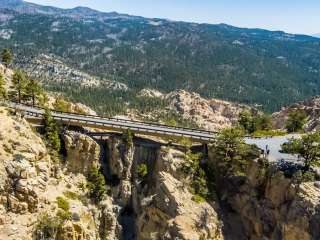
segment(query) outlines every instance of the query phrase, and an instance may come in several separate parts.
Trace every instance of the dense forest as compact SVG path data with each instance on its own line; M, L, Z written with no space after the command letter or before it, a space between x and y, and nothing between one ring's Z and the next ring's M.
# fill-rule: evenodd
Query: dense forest
M309 36L287 34L283 32L273 32L257 29L243 29L221 24L217 25L187 23L158 19L149 19L113 13L102 13L88 9L80 11L79 9L70 10L52 9L20 2L15 5L1 6L0 11L3 16L0 38L0 46L12 48L17 54L18 61L21 57L35 58L40 54L53 54L61 59L66 65L98 77L102 82L106 79L122 82L135 91L148 87L166 92L178 89L184 89L197 92L206 97L218 98L250 104L262 105L265 110L270 111L278 110L282 106L295 102L320 93L320 40ZM101 95L105 90L95 92L83 91L81 97L91 99L91 94ZM23 67L23 65L16 61L16 65Z

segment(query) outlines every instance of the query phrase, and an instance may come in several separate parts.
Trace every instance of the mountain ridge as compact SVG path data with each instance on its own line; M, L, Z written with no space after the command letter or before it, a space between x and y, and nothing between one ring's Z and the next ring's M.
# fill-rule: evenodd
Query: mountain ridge
M260 29L251 29L239 28L224 24L215 25L211 24L200 24L139 17L112 13L103 13L85 8L78 8L66 10L23 3L20 7L13 7L9 10L0 7L0 23L3 27L0 32L0 44L5 47L11 47L18 57L14 64L23 67L19 62L20 56L35 58L42 54L52 54L62 59L66 65L102 79L108 79L118 81L125 84L132 89L152 88L165 92L169 92L179 89L196 92L207 98L218 98L252 105L256 104L261 105L268 111L278 110L283 106L320 94L320 40L311 36L290 34L279 31L271 31ZM52 14L52 11L58 11L62 14Z

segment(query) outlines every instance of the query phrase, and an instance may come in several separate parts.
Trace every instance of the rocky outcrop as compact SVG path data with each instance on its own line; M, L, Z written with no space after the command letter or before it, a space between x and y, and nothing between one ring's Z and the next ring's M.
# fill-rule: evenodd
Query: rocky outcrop
M319 115L320 117L320 97L314 97L314 98L301 102L292 105L288 107L282 108L279 112L272 114L276 129L283 129L285 128L286 120L288 119L288 115L291 111L298 110L304 110L306 113L308 117L307 122L304 126L305 131L312 131L319 130L320 124Z
M259 160L251 162L248 166L246 172L246 177L236 177L226 179L222 176L217 187L218 194L221 200L223 222L225 223L224 233L227 239L233 240L250 239L263 239L278 240L282 239L291 240L299 239L306 240L319 239L319 232L312 229L319 227L320 211L319 213L320 199L320 190L316 186L314 182L308 182L300 184L296 183L292 178L286 178L283 172L277 170L272 166L265 168L265 161Z
M175 112L184 120L194 124L201 128L212 131L217 131L237 124L239 113L245 109L249 109L248 106L216 99L207 99L202 97L197 93L180 90L165 94L153 89L142 89L138 96L142 97L159 99L168 105L167 107L161 109L157 109L153 112L142 113L132 109L128 112L128 116L133 119L140 118L148 119L154 121L159 121L159 116L171 111Z
M81 173L87 175L90 170L93 166L98 167L100 166L100 152L101 154L100 146L94 140L87 136L83 134L71 131L67 131L63 136L64 144L66 152L66 162L68 166L69 170L75 173Z
M49 178L50 160L46 152L46 148L39 137L35 134L33 132L25 121L18 117L9 117L6 109L0 108L1 113L0 118L1 125L0 128L0 144L2 145L0 149L0 191L1 201L3 208L7 207L11 211L17 213L35 212L38 207L39 197L39 193L43 192Z
M86 191L79 188L86 180L82 172L76 175L71 173L62 171L56 179L54 169L58 168L63 170L63 165L51 162L51 157L47 154L48 150L39 135L31 128L27 122L18 115L13 114L7 109L0 107L0 214L0 239L10 240L33 239L34 234L39 220L44 213L54 217L59 209L57 203L57 197L63 197L69 202L72 219L66 223L61 231L61 235L59 239L66 240L74 239L93 240L99 239L99 221L95 221L93 211L99 211L96 206L91 206L84 202L90 202L86 197ZM70 192L74 198L69 198L64 195ZM86 146L76 142L75 147ZM89 160L79 155L81 161ZM91 156L96 156L94 154L90 155L90 146L87 154ZM78 152L85 149L81 148ZM85 171L85 167L81 170Z
M182 161L184 161L184 153L176 150L164 148L160 150L156 163L155 170L152 174L154 185L148 185L149 190L140 196L141 200L141 209L137 210L140 214L137 220L138 234L138 239L183 239L187 240L208 239L223 239L221 231L221 224L217 213L212 205L206 202L198 203L192 200L193 195L188 191L188 185L185 181L188 177L180 171Z
M237 123L239 113L244 109L249 107L243 105L229 102L216 99L208 99L202 98L199 94L187 92L183 90L179 90L171 93L166 96L170 103L171 108L178 112L182 117L186 119L191 120L196 123L200 127L209 130L215 131L220 130L224 128L230 127Z

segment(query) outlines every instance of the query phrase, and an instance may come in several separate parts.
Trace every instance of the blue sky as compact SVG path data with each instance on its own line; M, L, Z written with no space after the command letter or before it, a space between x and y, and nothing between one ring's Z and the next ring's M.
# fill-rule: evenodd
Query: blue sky
M225 23L241 27L247 27L252 28L256 27L274 30L282 30L292 33L298 33L311 34L320 33L320 0L219 0L139 0L135 1L131 0L40 0L29 0L29 2L66 8L71 8L77 6L87 6L99 10L108 12L113 11L148 17L155 17L203 23Z

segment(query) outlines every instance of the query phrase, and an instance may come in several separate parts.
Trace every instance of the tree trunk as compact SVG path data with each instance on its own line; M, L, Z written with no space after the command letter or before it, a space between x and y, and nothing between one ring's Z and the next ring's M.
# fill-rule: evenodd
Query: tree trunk
M21 103L21 90L18 90L18 102Z

